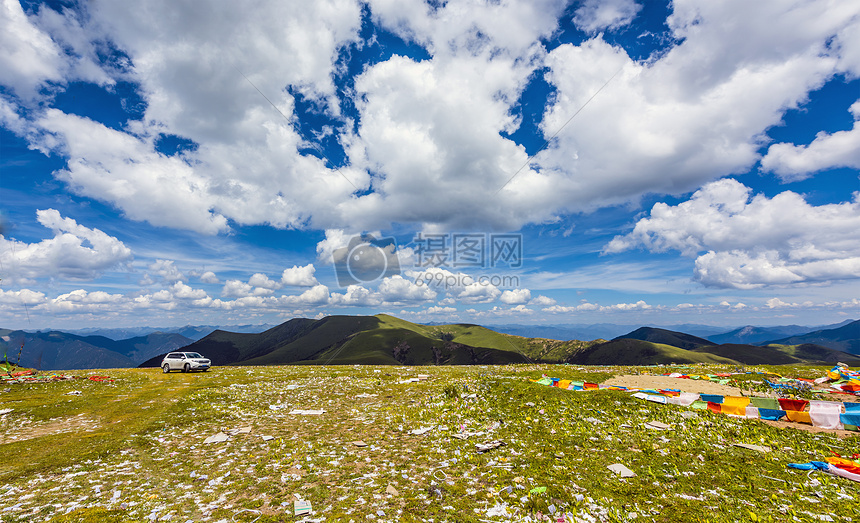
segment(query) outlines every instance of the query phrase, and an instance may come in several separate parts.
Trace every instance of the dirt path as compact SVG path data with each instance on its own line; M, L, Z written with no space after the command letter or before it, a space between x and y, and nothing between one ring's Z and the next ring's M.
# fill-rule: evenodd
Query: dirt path
M100 426L99 421L82 413L76 416L32 424L24 425L11 425L5 422L5 419L0 432L0 444L3 444L26 440L48 435L63 433L86 432L91 432Z
M712 381L672 378L665 376L641 375L620 375L608 380L603 383L609 385L646 389L679 389L684 392L707 394L732 395L737 396L741 395L740 389L720 384Z

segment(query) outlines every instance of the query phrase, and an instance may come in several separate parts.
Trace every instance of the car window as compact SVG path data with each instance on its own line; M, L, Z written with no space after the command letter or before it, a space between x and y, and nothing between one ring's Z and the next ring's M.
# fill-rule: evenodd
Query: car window
M190 358L202 358L202 356L198 353L187 353L187 356Z

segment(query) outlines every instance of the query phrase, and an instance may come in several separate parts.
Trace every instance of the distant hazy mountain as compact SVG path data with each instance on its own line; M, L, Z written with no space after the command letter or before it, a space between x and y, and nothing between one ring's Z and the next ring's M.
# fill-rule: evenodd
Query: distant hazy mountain
M657 343L631 338L619 338L608 342L594 345L572 355L567 362L576 364L625 365L644 365L674 363L725 363L739 365L755 365L768 364L773 365L810 363L821 364L830 364L842 361L854 365L860 364L860 359L847 353L812 344L804 344L796 346L775 345L764 347L740 344L702 345L688 350L664 343Z
M819 330L805 334L788 337L768 342L778 344L793 345L806 343L810 343L830 348L836 350L844 351L855 355L860 354L860 320L856 320L835 328Z
M490 325L486 327L503 333L527 337L535 337L558 340L591 340L600 339L611 340L642 326L636 325L601 323L599 324L570 324L548 325L528 325L514 324ZM705 338L709 338L712 334L720 334L726 332L727 328L698 324L681 324L677 325L647 325L651 327L669 329L686 333Z
M19 350L22 344L20 366L42 370L62 370L116 368L134 367L155 355L175 350L190 344L192 340L179 334L156 333L123 340L115 340L102 336L82 336L60 331L53 331L32 333L21 331L6 331L0 338L0 348L5 350L9 361L16 363Z
M711 341L684 333L665 329L650 327L642 327L615 339L635 339L660 344L668 345L687 350L692 350L704 346L714 345Z
M720 334L707 336L708 339L718 344L725 343L758 344L766 341L805 333L809 332L810 328L796 325L790 325L788 326L766 327L747 326L728 332Z
M817 330L824 330L835 329L855 322L856 320L851 319L847 319L835 324L821 325L808 330L810 331Z
M192 343L193 340L180 334L174 333L153 333L151 334L122 340L115 342L120 345L114 350L130 358L135 364L139 364L155 355L180 349Z
M709 339L713 335L725 332L728 328L708 325L696 324L676 324L674 325L648 325L650 326L684 333L702 338Z
M115 340L121 340L148 335L154 333L179 334L194 341L198 340L219 329L232 332L247 333L259 333L276 326L269 324L260 325L235 325L221 326L201 325L197 326L191 325L180 327L143 327L121 328L88 328L63 331L73 334L84 336L92 335L101 336Z

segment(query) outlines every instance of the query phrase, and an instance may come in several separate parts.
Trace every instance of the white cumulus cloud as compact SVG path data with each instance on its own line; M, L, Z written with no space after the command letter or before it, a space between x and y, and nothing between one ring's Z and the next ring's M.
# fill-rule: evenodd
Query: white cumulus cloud
M514 305L528 303L531 298L531 293L529 289L515 289L511 290L504 290L498 299L503 303Z
M31 98L36 97L41 84L48 81L60 81L62 77L63 60L61 50L48 34L39 29L25 13L17 0L2 0L0 7L0 68L3 72L2 83L10 87L20 98Z
M607 29L614 29L629 24L640 10L642 6L637 4L635 0L585 0L579 8L575 11L575 15L573 20L577 27L586 32L595 32Z
M422 302L432 300L436 297L437 293L427 285L419 285L415 282L397 275L388 278L384 278L378 287L378 291L384 298L386 302L395 303Z
M221 283L220 281L215 273L211 271L206 271L199 278L202 283L215 284Z
M170 283L180 281L186 281L187 277L176 266L173 260L157 259L146 267L158 276L163 281Z
M529 305L545 307L548 307L556 304L558 302L556 300L549 297L542 295L540 295L534 298L529 301Z
M593 36L584 42L547 48L568 5L562 0L483 2L454 0L434 7L421 0L320 0L315 2L262 0L252 9L234 1L200 16L181 1L151 0L89 3L85 15L45 8L28 16L14 0L3 0L0 36L0 80L10 93L31 93L80 79L110 88L113 67L93 62L97 43L107 43L128 58L121 74L137 87L145 115L115 128L47 105L29 112L16 94L0 99L0 114L5 126L47 154L59 155L67 163L54 174L77 194L109 203L132 220L208 234L226 233L233 223L328 230L317 251L325 264L349 236L343 231L385 229L396 223L450 229L514 230L569 214L637 200L645 194L683 194L714 180L752 168L760 158L766 131L836 75L860 77L860 3L850 0L786 2L782 0L674 0L667 24L673 44L646 61L636 61L598 32L632 23L641 6L633 0L582 1L575 10L575 22ZM827 165L856 165L856 130L824 135L810 145L774 144L764 165L790 180ZM426 59L396 55L366 66L346 90L338 89L344 53L361 44L362 10L368 9L373 23L426 50ZM555 91L541 113L540 128L551 145L529 163L526 148L510 138L524 121L521 96L537 74ZM300 96L332 121L323 131L341 144L344 154L339 166L306 152L318 138L303 129L296 97ZM156 149L161 134L177 135L197 147L170 156ZM242 73L268 96L287 121L247 82ZM354 105L358 114L341 115L341 107ZM583 106L611 78L609 84L580 112Z
M293 266L292 268L284 269L281 278L281 285L311 287L317 285L318 282L314 275L316 269L312 263L304 266Z
M270 290L279 289L282 285L281 281L276 281L269 279L267 275L260 273L254 273L249 279L248 284L253 287L259 287Z
M844 167L860 169L860 99L849 108L855 119L852 129L832 133L820 132L809 145L796 145L788 143L771 144L767 153L761 160L762 170L775 173L785 182L799 181L808 178L818 171L831 168Z
M638 221L631 233L614 238L604 249L604 253L612 253L640 247L656 252L676 250L695 259L695 278L705 285L746 289L766 286L860 278L860 191L850 202L812 206L798 193L785 191L771 198L760 195L751 196L751 189L734 180L728 179L707 184L687 201L674 206L658 203L654 205L649 216Z
M130 263L133 257L132 251L119 240L98 229L91 229L77 223L74 219L62 217L56 209L37 210L37 219L40 224L53 231L54 237L35 243L27 243L5 238L0 234L0 258L10 278L59 278L77 280L91 280L113 268Z

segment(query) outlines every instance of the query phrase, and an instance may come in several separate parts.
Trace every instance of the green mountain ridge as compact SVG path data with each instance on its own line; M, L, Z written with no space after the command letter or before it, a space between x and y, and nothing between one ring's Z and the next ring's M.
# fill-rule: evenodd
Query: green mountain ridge
M801 335L792 336L769 342L767 344L784 344L788 345L807 344L813 344L826 347L832 349L847 352L856 355L860 355L860 319L837 328L820 330Z
M679 363L714 363L737 364L741 362L705 352L693 351L666 344L647 341L631 338L618 338L611 341L595 345L574 355L568 362L577 364L598 365L614 364L621 365L645 365Z
M421 325L384 314L373 316L329 316L318 320L294 319L259 334L246 334L217 331L187 346L184 350L198 352L211 359L214 365L340 364L415 365L463 365L537 362L544 363L646 365L676 363L715 363L745 365L757 364L826 363L852 360L852 355L815 345L772 345L765 347L736 344L715 345L707 340L679 332L645 327L613 340L561 341L504 334L473 324ZM162 354L140 365L151 367L160 365Z
M659 344L668 345L679 348L689 350L693 350L703 346L716 345L709 340L684 333L660 328L650 327L642 327L625 335L617 337L613 340L628 339L635 339Z

